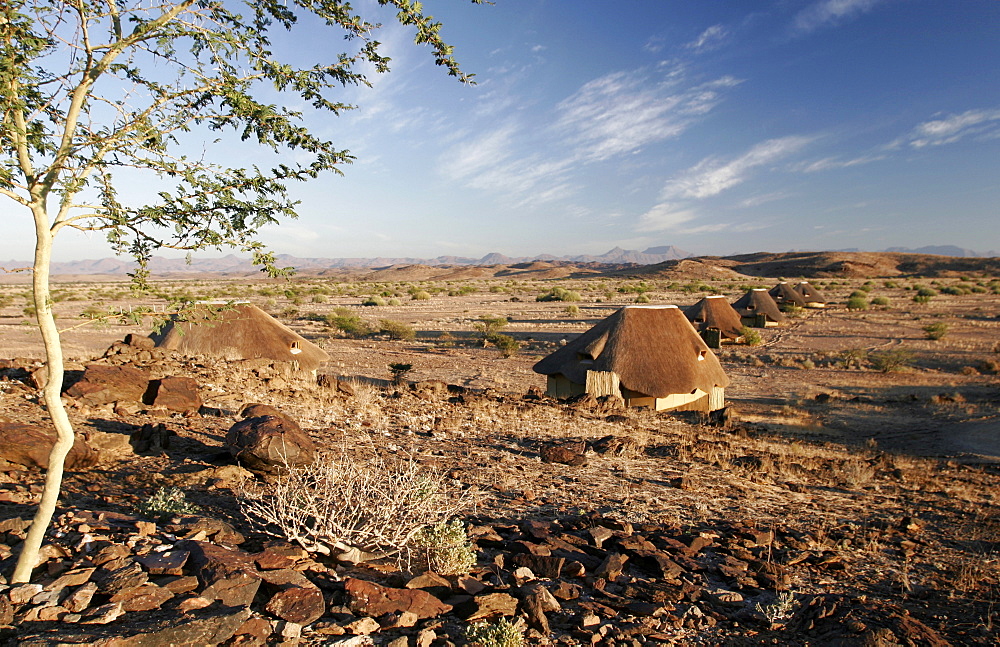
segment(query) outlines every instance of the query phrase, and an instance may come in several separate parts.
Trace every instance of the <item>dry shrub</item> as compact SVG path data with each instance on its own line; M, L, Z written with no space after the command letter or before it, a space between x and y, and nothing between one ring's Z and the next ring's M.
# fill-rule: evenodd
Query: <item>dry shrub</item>
M451 488L442 474L422 467L412 458L390 464L377 455L361 459L346 452L324 455L310 465L298 468L290 467L282 474L266 482L245 481L237 491L241 510L253 526L262 531L298 544L310 552L325 554L349 553L353 547L379 556L396 555L423 527L444 521L465 506L467 497Z
M870 482L875 477L875 469L865 461L857 459L851 459L844 462L840 469L839 475L841 482L850 487L854 488L862 486Z

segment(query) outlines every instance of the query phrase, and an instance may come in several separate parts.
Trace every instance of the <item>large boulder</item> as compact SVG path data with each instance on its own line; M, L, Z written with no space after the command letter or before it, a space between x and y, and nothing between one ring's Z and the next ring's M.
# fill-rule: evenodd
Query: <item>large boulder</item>
M265 415L243 419L232 426L226 435L226 445L233 457L248 469L258 472L275 472L285 468L306 465L313 462L315 455L315 446L311 438L290 418L271 415Z
M49 454L56 440L56 433L54 429L0 420L0 458L10 463L30 467L47 468ZM64 464L67 469L80 469L96 465L98 456L97 452L78 434Z
M199 393L198 381L191 377L175 376L170 376L150 381L144 399L146 403L156 407L187 414L198 412L203 403Z
M88 406L95 406L116 402L140 402L148 389L149 379L148 372L133 366L123 365L116 366L100 364L92 364L87 366L81 378L65 390L65 394Z

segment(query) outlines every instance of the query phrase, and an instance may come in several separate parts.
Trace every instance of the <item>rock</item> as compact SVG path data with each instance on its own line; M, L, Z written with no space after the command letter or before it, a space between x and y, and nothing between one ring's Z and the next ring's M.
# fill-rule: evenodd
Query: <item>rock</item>
M179 376L171 376L149 382L149 386L143 398L146 404L169 410L187 414L197 412L201 407L203 403L199 393L198 383L194 378Z
M54 429L29 425L13 422L0 422L0 459L18 465L29 467L47 469L49 454L56 440L56 433ZM98 454L81 436L77 434L74 444L65 460L65 468L71 470L83 469L97 464Z
M282 542L276 542L270 545L266 545L262 551L253 555L253 559L259 568L263 570L291 569L296 564L308 558L310 554L301 547Z
M272 416L280 418L289 422L289 423L296 424L294 419L271 405L256 403L252 403L245 406L240 413L240 417L244 419L265 416Z
M122 433L105 432L97 430L90 430L88 433L88 444L101 454L125 455L133 453L133 449L130 444L130 436Z
M515 565L528 568L538 576L550 579L558 579L566 558L526 554L515 554L512 561Z
M278 618L307 626L322 617L326 609L323 595L319 588L301 573L290 568L260 572L266 588L274 592L264 609Z
M366 636L379 631L382 627L377 621L370 617L364 617L344 625L347 632L356 635L362 635Z
M197 570L197 576L203 588L199 595L210 600L218 600L228 607L248 606L252 603L261 583L260 577L249 554L239 550L225 548L208 542L187 540L179 543L176 548L190 551L189 563L191 567Z
M135 558L150 575L183 575L183 568L186 563L190 553L186 551L176 550L168 550L170 551L152 552L144 556L140 556Z
M583 466L587 464L587 457L579 450L562 445L547 445L540 450L540 455L543 462L552 463L565 464L571 466Z
M616 553L611 553L607 557L595 571L595 575L610 581L621 575L625 564L629 558L628 556Z
M124 338L124 343L127 345L137 349L148 350L155 348L155 341L153 338L132 333L127 333Z
M432 572L426 572L409 580L406 584L406 588L411 589L421 589L440 588L450 589L451 585L450 581L442 576Z
M177 434L161 423L146 423L140 428L132 433L129 442L135 452L140 453L147 453L158 454L164 452L169 448L171 438Z
M11 602L5 596L0 596L0 626L12 625L14 616L14 608Z
M399 589L381 586L375 583L348 577L344 582L349 607L353 613L373 617L378 617L388 613L407 611L414 613L421 619L433 618L450 611L452 607L423 590Z
M315 446L313 442L297 424L287 419L269 415L243 419L232 426L226 436L226 445L233 457L250 470L267 473L277 471L284 468L310 464L315 458Z
M61 604L72 613L80 613L89 607L91 601L98 588L94 582L88 582L77 589L66 598Z
M516 612L518 604L517 599L506 593L497 592L477 596L469 603L456 610L468 623L500 616L513 616Z
M94 575L94 580L102 594L113 596L119 593L133 589L146 583L148 576L138 563L130 558L124 558L120 560L114 560L101 566Z
M80 380L65 390L66 395L75 399L87 406L94 406L121 401L141 401L148 387L149 376L147 371L128 365L117 365L92 364L87 366Z
M120 602L124 611L128 612L139 611L147 611L160 608L164 603L175 596L170 590L151 583L147 583L138 587L121 592L111 598L110 602Z
M235 645L266 645L269 637L272 633L272 625L270 621L262 617L250 617L236 630L230 644Z

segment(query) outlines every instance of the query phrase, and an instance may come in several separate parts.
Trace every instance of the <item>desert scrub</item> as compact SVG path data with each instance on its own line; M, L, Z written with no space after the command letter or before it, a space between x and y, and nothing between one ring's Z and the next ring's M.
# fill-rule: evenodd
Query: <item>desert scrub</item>
M756 329L745 326L741 330L741 336L745 344L749 346L758 346L763 343L763 339L760 333Z
M477 647L520 647L524 644L522 633L512 622L505 618L500 618L494 622L481 622L468 625L465 632L469 645Z
M572 304L564 307L564 313L571 316L580 314L580 309L578 305Z
M881 351L874 351L868 354L868 358L874 369L885 373L901 371L905 370L911 366L913 362L913 353L907 349L899 348Z
M871 299L871 305L876 306L882 308L888 309L891 303L890 298L883 296L879 296Z
M324 318L327 325L343 333L348 337L357 338L367 336L373 332L371 326L365 322L355 313L347 308L341 307L336 309Z
M466 575L476 563L476 553L460 520L450 520L422 528L414 535L407 547L409 551L412 566L418 571L428 570L441 575Z
M156 519L160 519L180 514L193 514L199 510L198 506L186 501L186 493L178 487L161 487L147 500L139 503L136 507L145 516Z
M392 363L388 365L392 378L392 383L394 384L401 385L405 383L408 375L413 370L413 365L406 363Z
M928 304L932 298L938 294L935 290L927 287L919 287L916 293L913 297L913 302L920 304Z
M352 453L357 447L345 447L338 451L324 455L311 464L300 467L286 467L283 472L265 482L245 481L238 489L237 496L241 511L253 527L263 532L298 544L309 552L332 555L348 552L353 548L379 556L397 556L423 527L437 524L452 517L466 505L466 495L449 486L440 472L422 466L411 458L388 463L377 451L365 458L357 457Z
M484 347L504 328L508 325L509 321L506 317L479 316L479 322L473 324L473 329L480 334L482 343Z
M561 287L556 287L536 297L536 302L564 301L562 302L577 302L583 300L579 292L571 291Z
M386 335L391 339L396 340L411 341L416 338L416 332L413 327L403 322L387 319L383 319L379 321L379 332Z
M500 352L502 357L507 358L514 357L520 348L520 342L511 336L502 334L495 334L488 341L497 347Z
M869 306L868 300L863 296L851 296L847 301L846 306L849 311L858 311L867 310Z
M384 301L381 297L377 295L370 296L360 303L362 304L360 305L368 307L373 306L377 307L386 305Z
M938 340L943 338L947 334L949 327L947 323L941 322L934 322L923 327L922 329L925 334L925 337L930 340Z
M425 300L429 300L431 297L430 293L424 290L418 290L411 293L411 300L416 300L420 301Z

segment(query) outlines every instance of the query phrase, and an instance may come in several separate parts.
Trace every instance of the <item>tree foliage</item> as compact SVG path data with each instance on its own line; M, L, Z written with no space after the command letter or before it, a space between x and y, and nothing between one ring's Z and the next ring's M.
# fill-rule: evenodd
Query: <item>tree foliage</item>
M375 38L380 25L341 0L7 0L0 4L0 194L13 202L34 224L36 238L32 285L34 312L45 348L48 378L43 400L57 432L40 504L12 580L27 581L59 493L64 459L75 437L59 396L64 372L61 345L52 313L49 274L53 238L65 228L103 233L116 252L131 254L139 263L133 277L138 287L145 284L148 260L156 250L234 247L252 253L254 261L274 276L284 272L255 238L259 228L295 214L288 186L339 168L353 159L349 152L309 131L305 119L312 111L337 115L352 107L336 97L346 87L370 84L367 74L387 72L389 63ZM470 81L439 34L441 26L413 0L377 0L378 5L395 9L397 22L414 29L416 43L428 45L436 63L464 82ZM325 60L305 63L276 46L281 33L320 28L346 39L343 53L324 54ZM244 142L274 153L273 162L231 167L214 160L207 144L217 138L227 144ZM134 190L121 191L124 182Z

